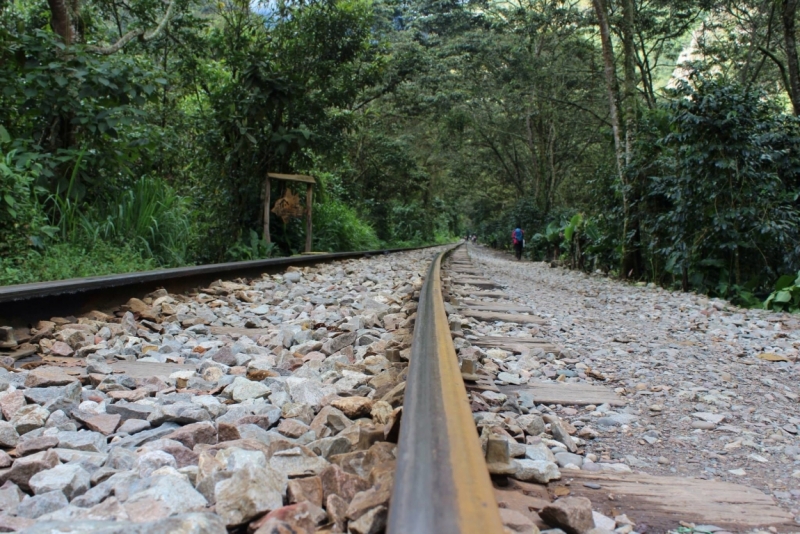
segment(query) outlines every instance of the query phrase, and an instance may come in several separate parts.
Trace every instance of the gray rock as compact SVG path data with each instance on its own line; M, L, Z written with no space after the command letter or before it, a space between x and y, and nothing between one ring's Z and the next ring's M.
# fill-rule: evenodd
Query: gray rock
M192 487L191 483L181 476L166 475L153 477L149 487L130 496L125 502L125 507L129 514L141 514L138 519L149 519L154 520L163 519L171 515L196 511L200 510L207 505L207 500Z
M113 368L104 361L100 360L94 360L87 363L87 373L92 374L103 374L107 375L113 372Z
M56 490L48 492L25 499L17 506L16 513L17 516L31 519L35 519L41 516L58 510L67 506L68 502L63 492Z
M330 465L328 461L317 456L310 455L306 455L300 447L278 451L270 459L270 466L278 471L287 475L291 478L316 475L320 474L324 469Z
M140 432L118 441L112 443L111 445L112 449L120 447L125 448L135 448L140 446L147 442L159 439L169 434L179 427L179 425L175 423L165 423L157 428Z
M241 439L253 439L265 444L268 445L275 440L274 433L266 430L254 424L245 424L237 426L237 428Z
M265 404L241 405L234 405L223 415L217 418L217 423L226 423L257 424L266 430L275 424L281 418L281 409L271 404Z
M0 511L12 511L22 500L26 496L18 486L10 482L6 482L0 489Z
M107 441L105 436L98 432L83 430L78 431L67 431L58 433L59 443L59 448L79 450L93 452L105 452L107 449Z
M158 521L144 525L141 534L227 534L226 526L223 520L216 514L198 512L198 513L181 514Z
M157 406L147 419L150 424L154 426L159 426L167 422L172 422L182 424L187 424L211 420L211 416L205 409L190 402L179 402L174 404L162 405Z
M29 484L34 493L38 495L57 490L63 492L67 499L71 501L74 498L86 492L90 487L90 474L79 465L73 464L63 464L50 469L39 472L31 477Z
M152 450L140 454L138 458L136 467L141 478L145 478L151 475L156 470L162 467L167 466L172 467L177 469L177 463L174 457L170 454L161 450Z
M60 463L58 454L52 449L17 459L13 464L10 470L7 474L6 479L17 485L24 491L30 491L29 482L30 478L40 471L46 470L54 467Z
M572 464L580 468L583 464L583 457L577 454L567 452L555 453L556 461L559 467L565 467L570 464Z
M129 419L142 419L146 420L154 410L152 406L134 403L124 402L117 402L117 403L106 405L106 412L110 414L119 414L122 421L126 421Z
M233 382L223 391L227 394L235 401L240 402L250 399L266 397L270 392L270 388L262 383L249 380L243 377L236 377Z
M549 525L558 527L568 534L583 534L595 527L592 513L591 502L589 499L582 497L564 497L544 507L539 514L542 519Z
M537 460L517 459L519 460L512 460L512 464L516 467L516 471L513 477L522 481L533 481L541 484L545 484L552 480L560 479L561 475L555 463L545 461Z
M604 427L618 426L631 423L637 419L637 417L631 414L617 413L611 413L611 414L600 418L596 421L598 426L606 426Z
M51 412L40 406L35 404L25 406L19 409L14 415L10 422L11 424L20 435L44 426Z
M60 461L66 463L74 463L80 465L89 472L92 473L98 469L106 463L108 454L71 449L57 448L52 449L57 454Z
M132 450L120 447L115 447L110 450L104 466L119 470L129 470L134 469L138 461L138 455Z
M247 450L236 447L231 447L220 451L215 458L222 464L223 468L229 471L234 472L248 466L267 467L267 459L263 452Z
M114 482L110 480L113 476L111 478L96 485L80 496L72 500L71 504L79 507L90 508L102 502L112 495L114 488ZM131 476L134 476L131 472Z
M63 410L51 411L44 428L55 428L62 431L73 431L77 430L77 426L66 414Z
M16 446L19 440L19 435L14 426L10 423L6 421L0 421L0 447L7 448L12 448Z
M65 396L65 391L66 387L45 387L43 388L30 388L23 391L25 397L28 402L43 405L50 401L60 398Z
M357 332L347 332L325 342L320 351L327 355L333 354L341 350L347 346L351 346L355 343L357 336Z
M299 404L306 404L316 409L320 406L322 400L326 395L335 391L331 388L325 388L319 381L308 379L296 379L292 377L288 383L292 402Z
M285 494L288 482L286 475L272 468L248 465L236 471L229 479L217 482L215 490L216 511L228 526L241 524L259 515L283 506L283 495Z
M538 461L556 462L556 457L544 443L540 442L524 447L526 450L525 455L526 459Z
M550 415L545 415L543 418L545 422L550 424L550 430L556 440L564 444L568 451L573 453L577 452L577 447L574 441L568 432L563 422L560 418Z
M25 534L52 534L56 533L71 534L140 534L144 525L120 521L77 520L61 521L58 520L37 522L33 525L25 529Z
M297 271L292 271L294 272L288 272L283 274L284 281L285 280L286 280L290 282L295 283L299 282L302 278L302 273Z
M139 419L129 419L119 426L116 432L120 433L131 434L135 434L144 430L150 429L152 427L148 421Z
M544 420L540 415L534 414L528 414L517 417L517 423L528 435L537 436L542 434L546 431Z
M57 447L59 439L54 435L47 435L33 436L34 432L29 433L24 435L16 447L16 451L20 456L24 456L52 448Z
M314 441L308 444L308 448L321 457L329 460L332 455L348 453L352 448L352 444L347 438L334 436Z

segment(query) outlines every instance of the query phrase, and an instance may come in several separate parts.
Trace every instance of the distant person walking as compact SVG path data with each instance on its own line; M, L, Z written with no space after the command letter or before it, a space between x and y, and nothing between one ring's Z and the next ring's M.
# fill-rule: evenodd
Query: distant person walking
M518 225L512 232L512 242L515 253L517 260L521 260L523 250L524 242L524 233Z

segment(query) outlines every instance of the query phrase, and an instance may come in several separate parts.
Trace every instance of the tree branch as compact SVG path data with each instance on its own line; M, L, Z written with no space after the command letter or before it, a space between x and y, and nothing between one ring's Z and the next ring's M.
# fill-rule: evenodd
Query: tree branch
M157 37L163 32L171 17L174 4L174 0L170 0L166 12L161 20L154 30L148 32L142 29L131 30L124 35L115 43L106 47L96 46L88 46L86 50L102 55L111 55L119 51L128 43L135 38L139 38L143 41L149 41ZM56 3L59 0L49 0Z
M781 61L775 54L775 53L763 46L758 46L759 50L766 56L770 58L776 65L780 70L785 90L788 92L790 91L790 85L785 66Z

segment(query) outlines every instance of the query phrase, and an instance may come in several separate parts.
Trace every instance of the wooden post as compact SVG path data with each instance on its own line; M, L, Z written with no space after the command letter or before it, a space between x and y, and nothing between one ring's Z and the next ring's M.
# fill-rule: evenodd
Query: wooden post
M264 237L266 243L271 243L270 228L269 222L270 220L271 186L270 178L268 175L266 178L265 191L265 196L263 229Z
M306 235L305 252L311 252L312 248L312 200L313 194L312 190L313 186L310 182L307 185L306 202L306 206L307 210L306 215Z

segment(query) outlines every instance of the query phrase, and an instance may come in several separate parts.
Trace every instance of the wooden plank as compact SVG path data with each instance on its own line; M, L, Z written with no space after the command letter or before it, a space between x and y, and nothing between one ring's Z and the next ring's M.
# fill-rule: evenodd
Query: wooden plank
M312 246L312 190L313 186L310 182L307 186L306 197L306 206L307 210L306 217L306 231L305 252L307 253L311 252Z
M595 405L608 404L618 406L625 406L625 400L608 387L579 383L540 382L533 384L502 386L501 390L504 392L519 391L523 390L532 394L536 404L587 405Z
M489 291L471 290L464 288L455 289L455 293L460 295L464 295L474 297L489 298L504 299L508 297L507 293L493 291Z
M549 484L548 489L553 490L572 479L569 489L571 496L589 497L593 504L593 509L612 517L623 512L639 524L648 524L648 532L665 532L679 527L679 521L716 526L739 532L755 528L774 526L780 531L796 531L797 527L791 514L778 506L773 498L756 489L737 484L680 477L655 476L643 474L608 474L564 470L561 481ZM591 482L600 485L600 490L587 488L582 484Z
M273 178L290 181L304 182L305 183L316 184L315 178L305 175L295 175L276 173L269 173L266 175L270 178Z
M485 348L498 348L514 352L522 352L528 349L540 349L546 353L560 354L561 350L558 346L545 341L538 340L531 342L522 342L510 341L511 338L500 338L489 337L476 341L470 340L473 345Z
M482 279L455 278L450 281L454 284L467 285L471 285L480 288L498 288L503 287L491 281Z
M466 309L462 309L460 313L465 316L474 318L483 321L496 321L511 322L521 324L548 324L549 321L532 315L484 311Z
M471 339L469 340L472 344L481 346L485 345L492 346L497 343L505 343L529 346L547 345L551 343L545 340L526 337L496 336L483 336L475 340Z
M255 340L262 335L269 335L274 334L275 330L260 328L223 327L211 326L209 329L211 334L215 335L248 336Z
M182 371L186 370L195 371L197 367L193 364L161 363L157 362L143 362L139 361L133 362L120 361L111 364L111 368L116 372L121 372L135 378L146 378L156 376L164 378L177 371Z
M515 312L521 313L524 312L533 313L535 311L523 305L517 304L511 302L505 303L498 303L492 302L488 303L474 300L463 300L463 308L488 311Z
M270 217L271 187L271 181L268 175L266 179L265 188L265 201L263 213L264 220L263 225L263 230L264 238L266 243L271 243L270 226Z

